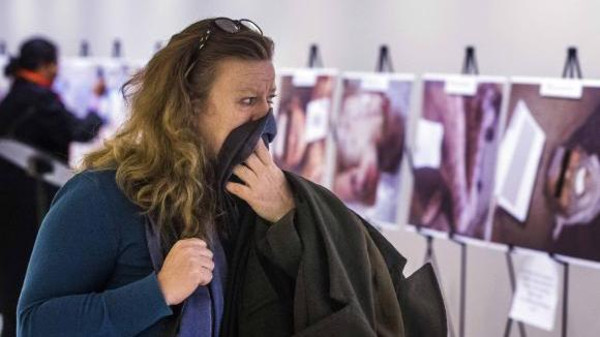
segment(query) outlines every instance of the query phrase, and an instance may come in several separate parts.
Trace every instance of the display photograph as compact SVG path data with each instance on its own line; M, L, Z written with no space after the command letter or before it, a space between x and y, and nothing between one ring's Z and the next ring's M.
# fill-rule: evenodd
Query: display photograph
M600 261L600 251L597 246L600 240L600 139L597 134L600 129L600 82L590 81L567 81L566 86L578 89L580 95L568 97L561 93L546 92L558 80L515 78L512 82L508 111L506 132L503 134L498 164L492 240L496 242L540 250L588 260Z
M274 146L274 155L275 161L281 168L298 174L314 182L321 184L325 183L328 166L327 149L331 132L334 95L337 79L337 72L333 70L302 69L294 70L280 70L279 75L279 101L275 112L278 132Z
M454 234L480 239L484 239L486 231L486 223L493 190L495 163L497 156L497 148L501 127L501 108L504 82L502 78L486 78L431 75L425 75L423 84L422 111L418 124L413 157L413 166L414 180L409 219L409 224Z
M333 191L349 206L367 218L388 224L395 224L398 210L401 187L400 176L404 154L407 122L410 108L410 98L414 77L410 75L366 73L345 73L342 78L342 89L341 102L336 120L334 136L336 153L335 170L333 181Z

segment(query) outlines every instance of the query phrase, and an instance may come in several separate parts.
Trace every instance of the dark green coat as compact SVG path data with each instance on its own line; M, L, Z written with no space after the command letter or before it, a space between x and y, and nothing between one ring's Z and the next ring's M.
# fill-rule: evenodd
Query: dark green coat
M241 203L237 203L242 212L241 227L230 261L223 331L224 336L410 336L446 337L447 331L444 303L433 270L429 263L407 279L402 274L406 261L378 231L350 210L328 190L290 173L286 173L295 197L296 208L275 225L269 225Z

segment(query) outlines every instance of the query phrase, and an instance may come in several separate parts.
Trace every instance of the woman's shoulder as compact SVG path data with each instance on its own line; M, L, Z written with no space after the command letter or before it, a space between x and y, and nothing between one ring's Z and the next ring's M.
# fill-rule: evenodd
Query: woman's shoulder
M118 187L114 170L87 170L77 174L68 181L56 194L45 220L48 226L55 225L62 228L72 225L81 231L96 230L102 228L113 233L120 233L127 224L140 224L143 219L141 209L131 202Z
M119 193L118 187L116 183L115 174L115 170L86 170L76 174L60 189L59 194L71 193L74 192L86 194L101 194L103 195Z
M106 170L86 170L77 174L68 181L59 191L54 199L53 204L60 202L63 199L71 200L75 199L82 200L93 201L92 204L97 205L106 206L108 211L115 213L130 212L133 210L137 210L135 205L128 199L119 187L116 181L116 171L108 169Z

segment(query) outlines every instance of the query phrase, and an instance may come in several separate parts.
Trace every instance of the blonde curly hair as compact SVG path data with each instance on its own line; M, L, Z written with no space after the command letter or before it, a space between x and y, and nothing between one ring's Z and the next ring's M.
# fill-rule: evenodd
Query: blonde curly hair
M82 162L82 169L91 170L115 169L117 185L130 200L154 218L160 229L161 237L172 245L177 239L195 237L209 239L215 223L216 201L212 159L198 127L199 118L217 74L217 66L220 61L231 58L246 60L272 60L273 44L271 39L245 27L236 33L229 33L214 27L214 19L206 19L193 24L171 38L168 44L154 55L147 65L124 85L123 92L130 107L130 117L115 136L105 142L103 148L87 155ZM201 39L209 29L211 30L210 37L203 47L199 48Z

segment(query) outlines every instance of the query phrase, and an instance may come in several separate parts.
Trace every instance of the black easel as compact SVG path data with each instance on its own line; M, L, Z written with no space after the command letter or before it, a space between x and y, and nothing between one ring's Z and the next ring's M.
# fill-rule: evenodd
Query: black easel
M323 64L317 44L312 44L310 47L309 54L308 68L322 68Z
M456 239L454 229L449 234L449 239L460 246L461 250L460 275L460 291L459 314L459 337L464 337L465 333L466 301L467 247L466 243ZM426 250L424 262L431 262L435 270L439 270L438 267L437 260L433 246L433 238L430 234L423 232L423 225L417 225L416 227L417 233L425 238L426 242ZM465 54L462 71L462 74L467 75L477 75L479 74L474 47L468 46L465 50ZM452 336L455 334L450 315L448 315L449 330ZM414 167L412 163L412 159L409 150L408 155L409 163L414 173ZM381 60L381 51L380 53L380 62Z
M89 43L87 40L82 40L82 41L80 44L79 56L82 57L88 57L90 56L90 52Z
M577 78L581 79L583 77L580 65L578 58L577 49L576 47L569 47L567 51L567 59L564 66L562 77L565 78Z
M549 253L550 258L559 264L563 266L563 300L561 337L567 337L568 317L569 271L569 265L568 263L557 258L553 253ZM567 51L567 58L563 70L562 78L582 78L582 74L577 52L577 48L573 47L569 47ZM512 256L513 246L509 245L506 255L511 284L511 288L514 294L515 288L515 284L514 267L512 261ZM506 325L504 337L509 337L513 321L511 318L508 318ZM522 322L518 322L521 336L526 337L524 326Z
M461 250L460 276L460 303L459 308L460 312L459 317L459 337L465 337L465 329L466 307L466 289L467 267L467 246L465 242L460 241L455 238L455 233L450 233L450 240L456 243L460 246Z
M562 314L562 318L561 337L567 337L568 317L569 283L569 263L565 261L559 259L552 253L548 254L552 260L563 266L563 299Z
M454 229L457 226L453 226L453 228L449 235L450 240L459 245L461 250L460 275L460 291L459 314L459 337L465 337L466 306L466 292L467 270L467 245L465 242L456 239L456 233ZM479 75L478 63L476 57L475 49L472 45L465 48L465 54L463 62L462 73L464 75Z
M462 74L466 74L477 75L479 74L478 64L476 59L475 48L472 46L467 46L465 49L465 55L463 63Z
M508 249L505 255L506 257L507 265L509 273L509 278L511 289L512 294L514 294L516 290L516 286L515 273L514 266L512 258L512 252L514 251L514 247L512 244L508 245ZM505 327L504 337L510 337L512 326L514 321L510 316L507 320ZM519 328L520 336L526 337L526 333L525 328L523 322L517 321L518 326Z
M566 337L567 335L568 322L569 292L569 263L558 258L551 252L550 256L554 261L563 266L563 296L562 319L561 337ZM573 78L582 79L582 73L578 56L577 47L569 47L567 51L567 59L563 71L563 78Z
M118 58L122 57L122 45L120 40L119 39L115 39L113 42L112 49L112 57L114 58Z
M389 54L389 49L387 45L382 45L379 50L379 54L377 63L376 68L376 72L390 72L390 73L394 72L392 62Z

